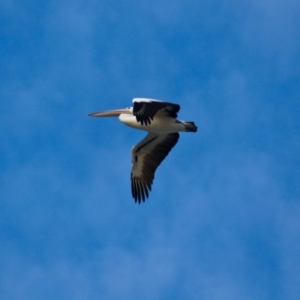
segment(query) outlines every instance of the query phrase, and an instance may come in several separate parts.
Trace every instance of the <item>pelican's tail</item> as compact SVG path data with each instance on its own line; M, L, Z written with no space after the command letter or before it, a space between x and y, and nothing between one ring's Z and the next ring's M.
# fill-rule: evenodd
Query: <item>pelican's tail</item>
M199 128L193 123L195 122L182 122L185 128L185 131L188 132L197 132L197 128Z

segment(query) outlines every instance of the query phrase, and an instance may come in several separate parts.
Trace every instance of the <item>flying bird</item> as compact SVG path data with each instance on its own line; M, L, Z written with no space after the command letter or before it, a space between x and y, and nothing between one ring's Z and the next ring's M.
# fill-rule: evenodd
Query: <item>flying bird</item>
M176 144L179 138L179 132L196 132L197 128L193 122L182 121L177 119L177 114L180 109L180 105L147 98L133 98L133 107L128 107L124 109L120 109L90 113L89 116L96 117L101 117L118 116L121 122L133 128L149 132L145 138L132 148L131 192L134 200L139 203L144 202L149 196L154 178L154 175L157 168Z

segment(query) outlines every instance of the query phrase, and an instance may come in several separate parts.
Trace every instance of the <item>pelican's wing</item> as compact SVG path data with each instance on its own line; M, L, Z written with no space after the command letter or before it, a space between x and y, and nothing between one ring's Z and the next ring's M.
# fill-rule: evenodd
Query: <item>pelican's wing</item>
M164 102L152 99L140 98L134 98L133 101L133 115L136 116L136 120L142 124L143 125L149 125L157 113L160 113L166 116L172 117L173 118L177 118L177 114L180 109L180 105L167 102Z
M179 138L179 133L161 134L149 133L143 140L133 147L132 152L132 162L131 183L132 195L136 202L140 203L146 199L149 195L153 181L155 172L157 168L167 155L170 151L176 144Z

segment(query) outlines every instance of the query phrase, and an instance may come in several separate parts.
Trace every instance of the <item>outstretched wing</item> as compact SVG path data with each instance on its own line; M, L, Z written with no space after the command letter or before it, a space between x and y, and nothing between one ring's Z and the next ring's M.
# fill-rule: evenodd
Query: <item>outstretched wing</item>
M144 202L149 195L153 181L155 172L157 168L176 144L179 138L179 133L161 134L149 133L143 140L133 147L132 152L132 160L131 185L132 195L136 202L141 203L142 201Z
M177 118L177 114L180 109L180 105L167 102L164 102L152 99L140 98L134 98L133 101L133 115L136 116L137 121L141 123L143 125L149 125L157 113L160 113L166 116L172 117L173 118Z

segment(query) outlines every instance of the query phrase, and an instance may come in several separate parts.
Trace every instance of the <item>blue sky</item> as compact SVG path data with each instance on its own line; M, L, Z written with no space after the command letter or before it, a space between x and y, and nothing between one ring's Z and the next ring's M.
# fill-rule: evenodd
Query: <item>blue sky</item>
M6 1L0 3L0 95L1 99L0 196L0 285L1 299L299 299L300 291L300 155L300 18L300 2L296 0L208 1L79 1ZM182 134L178 143L158 170L150 198L142 205L134 204L130 190L131 147L144 137L144 133L132 130L115 119L96 119L87 117L88 112L129 106L133 97L149 97L181 104L180 119L197 123L199 132Z

